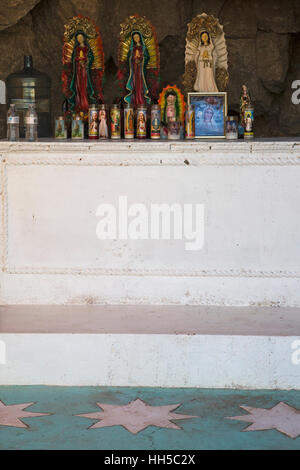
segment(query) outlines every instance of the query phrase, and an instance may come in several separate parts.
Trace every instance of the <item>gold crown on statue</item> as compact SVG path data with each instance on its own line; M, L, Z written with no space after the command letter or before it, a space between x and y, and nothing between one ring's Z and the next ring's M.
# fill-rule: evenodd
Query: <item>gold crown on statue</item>
M219 20L212 16L207 15L205 14L196 16L189 24L188 27L187 39L190 41L199 40L201 33L205 31L208 32L213 39L217 37L218 35L222 33L222 29L220 25Z
M65 29L64 36L65 41L69 41L73 38L77 31L82 31L86 34L88 38L96 38L99 34L99 32L96 27L93 23L89 18L79 15L75 17L74 17L68 21L65 25Z

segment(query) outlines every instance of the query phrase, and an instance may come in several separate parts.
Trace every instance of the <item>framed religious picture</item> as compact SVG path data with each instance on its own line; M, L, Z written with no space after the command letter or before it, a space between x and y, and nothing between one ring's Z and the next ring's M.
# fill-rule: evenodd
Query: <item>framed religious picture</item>
M188 105L193 105L195 110L195 137L199 139L209 138L216 139L225 138L225 130L227 111L227 92L193 92L188 94Z

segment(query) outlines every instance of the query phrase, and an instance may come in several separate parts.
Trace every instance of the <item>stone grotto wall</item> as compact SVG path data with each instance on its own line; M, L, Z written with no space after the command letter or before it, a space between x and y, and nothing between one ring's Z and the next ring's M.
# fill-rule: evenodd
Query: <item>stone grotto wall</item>
M113 101L116 91L114 82L116 69L117 49L120 23L131 14L137 13L147 16L156 28L161 51L161 85L174 84L181 86L181 79L184 69L184 54L187 23L196 15L204 12L217 16L224 27L229 55L230 84L229 89L229 110L238 111L241 86L244 83L248 85L254 102L256 114L256 135L263 136L300 135L300 105L294 105L291 101L292 90L291 85L294 80L300 79L300 0L139 0L134 2L122 0L0 0L0 80L5 80L7 75L22 68L24 55L33 55L35 68L49 74L52 79L52 106L54 115L60 113L62 100L61 87L61 54L64 22L69 18L79 13L93 18L99 27L103 38L106 66L105 100L109 103ZM0 137L4 137L6 108L0 105Z

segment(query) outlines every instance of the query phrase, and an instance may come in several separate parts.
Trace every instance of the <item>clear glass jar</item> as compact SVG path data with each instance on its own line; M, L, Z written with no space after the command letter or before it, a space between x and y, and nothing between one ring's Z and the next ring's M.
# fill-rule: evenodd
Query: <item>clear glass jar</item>
M147 107L141 105L137 107L136 122L136 137L139 139L146 139L147 135Z
M111 124L110 122L111 132L111 139L120 139L121 137L121 118L120 107L118 104L114 104L111 106L110 113L110 118Z

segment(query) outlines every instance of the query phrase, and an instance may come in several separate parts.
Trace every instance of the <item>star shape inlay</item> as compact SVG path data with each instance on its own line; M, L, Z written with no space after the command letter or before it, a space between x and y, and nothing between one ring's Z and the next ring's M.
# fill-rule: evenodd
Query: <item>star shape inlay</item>
M241 406L239 407L250 413L249 415L245 415L232 417L228 417L227 419L238 420L253 423L242 431L254 431L275 429L291 438L297 438L300 434L300 410L297 409L283 402L277 403L277 405L270 409L259 408L255 408L247 406Z
M183 429L171 421L191 418L195 418L198 416L193 416L174 413L172 411L178 408L182 404L178 404L159 406L152 406L148 404L140 399L137 399L125 405L116 405L97 403L97 404L103 411L89 413L76 415L77 416L92 419L96 419L99 421L89 427L91 429L115 426L122 426L127 430L135 435L149 426L153 426L172 429Z
M20 420L23 418L36 417L49 415L52 413L40 413L25 411L25 409L34 404L34 402L28 403L9 405L5 405L0 399L0 426L9 426L21 428L29 428L29 426Z

